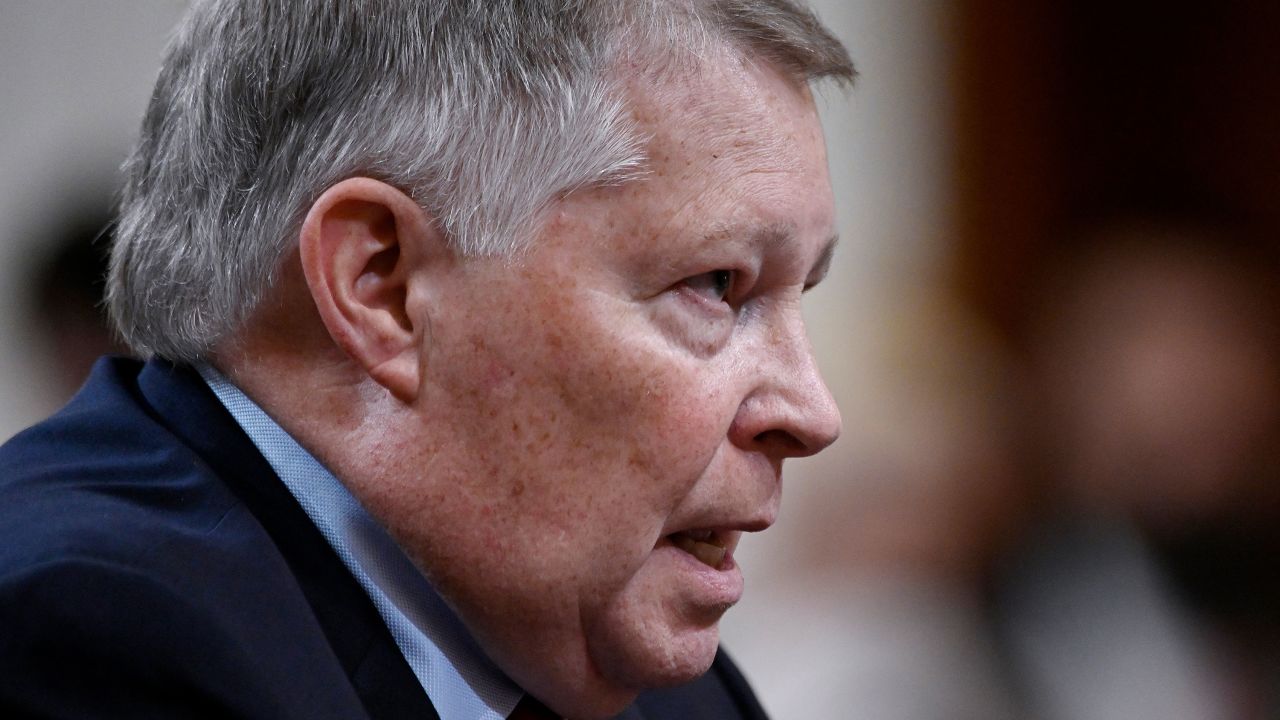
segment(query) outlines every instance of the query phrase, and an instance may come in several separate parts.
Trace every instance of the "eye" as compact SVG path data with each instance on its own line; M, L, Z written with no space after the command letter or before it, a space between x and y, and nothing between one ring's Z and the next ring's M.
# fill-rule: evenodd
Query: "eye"
M689 290L702 297L709 302L716 303L725 302L733 286L734 271L721 269L705 273L688 278L683 281L684 286Z

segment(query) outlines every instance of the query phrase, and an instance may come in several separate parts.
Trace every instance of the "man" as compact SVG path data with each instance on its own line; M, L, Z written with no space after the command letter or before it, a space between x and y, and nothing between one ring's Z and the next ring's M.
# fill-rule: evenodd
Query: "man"
M840 417L814 366L800 314L800 295L824 277L834 244L833 204L809 81L853 78L846 52L808 12L783 0L249 2L218 0L195 4L168 53L128 175L108 286L110 311L123 336L148 362L104 360L72 405L0 451L0 627L0 702L15 712L42 715L329 717L762 717L751 692L718 648L717 622L743 591L733 552L741 533L766 529L777 515L782 460L820 451L837 437Z

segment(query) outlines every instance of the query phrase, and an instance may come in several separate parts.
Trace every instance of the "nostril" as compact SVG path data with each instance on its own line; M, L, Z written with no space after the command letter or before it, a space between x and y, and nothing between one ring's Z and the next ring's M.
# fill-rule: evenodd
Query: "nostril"
M757 444L791 456L808 453L808 448L801 440L785 430L774 429L756 434L754 439Z

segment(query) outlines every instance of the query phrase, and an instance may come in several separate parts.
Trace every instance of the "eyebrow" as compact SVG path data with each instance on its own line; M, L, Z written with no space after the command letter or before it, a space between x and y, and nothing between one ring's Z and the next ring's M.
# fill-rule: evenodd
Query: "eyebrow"
M765 249L769 249L790 241L795 235L797 231L796 226L789 222L779 222L766 224L752 228L746 234L748 243ZM834 233L827 239L824 249L814 267L825 269L830 263L839 239L838 233ZM719 238L740 234L740 227L731 225L718 228L707 234L706 239Z
M702 237L704 243L722 241L727 238L741 237L744 244L764 250L770 250L791 241L795 237L796 229L794 224L786 222L766 224L752 228L744 233L740 226L728 225L716 228ZM804 289L808 290L820 283L827 275L832 264L835 251L839 241L839 233L833 233L827 240L823 249L810 271Z
M837 246L839 242L839 238L838 234L833 234L827 241L823 250L810 273L810 278L806 284L805 290L810 289L824 280L829 273Z

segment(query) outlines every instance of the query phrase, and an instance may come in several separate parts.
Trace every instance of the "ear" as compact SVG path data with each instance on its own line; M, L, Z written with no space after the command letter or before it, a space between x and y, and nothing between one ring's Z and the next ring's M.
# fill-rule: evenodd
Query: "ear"
M407 195L384 183L367 178L351 178L331 186L314 202L302 224L298 246L303 270L314 304L333 341L368 375L402 401L410 404L418 395L429 335L424 308L412 294L420 290L417 280L441 259L447 245L425 211Z

